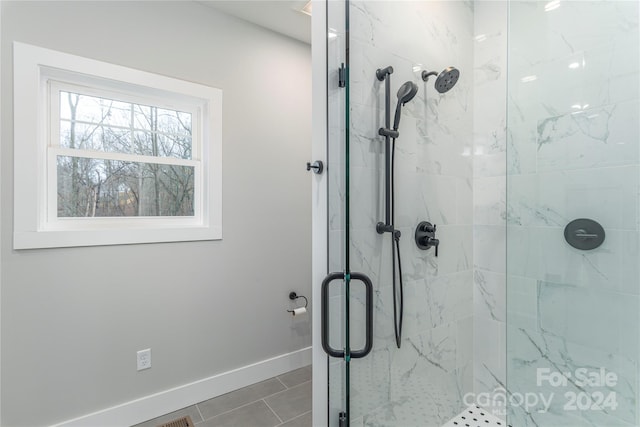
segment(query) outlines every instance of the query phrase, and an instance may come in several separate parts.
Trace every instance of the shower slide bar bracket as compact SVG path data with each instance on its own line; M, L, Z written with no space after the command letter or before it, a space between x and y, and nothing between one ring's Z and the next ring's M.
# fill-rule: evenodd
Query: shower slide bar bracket
M397 138L399 137L399 133L398 131L386 128L380 128L378 132L379 135L381 136L393 138Z

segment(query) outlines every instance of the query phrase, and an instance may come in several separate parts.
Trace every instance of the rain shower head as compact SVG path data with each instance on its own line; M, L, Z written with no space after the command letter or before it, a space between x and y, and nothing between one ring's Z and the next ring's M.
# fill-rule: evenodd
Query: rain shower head
M397 93L398 101L395 116L393 130L398 130L400 120L401 112L401 107L405 104L410 101L414 98L418 91L418 86L414 83L410 81L407 81L400 87Z
M423 81L427 82L430 76L437 76L435 83L436 90L440 93L445 93L454 87L459 78L460 73L459 70L454 67L448 67L440 73L423 71L422 76Z

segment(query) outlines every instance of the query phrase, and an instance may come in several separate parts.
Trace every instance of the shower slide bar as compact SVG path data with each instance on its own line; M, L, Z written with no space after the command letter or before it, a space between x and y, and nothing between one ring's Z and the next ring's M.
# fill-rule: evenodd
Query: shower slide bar
M376 231L380 234L387 232L394 233L394 226L391 222L391 175L390 171L391 165L391 138L398 138L399 131L391 129L390 104L391 100L390 87L390 76L393 72L393 66L388 67L376 70L376 76L379 81L385 81L385 127L379 129L378 134L385 137L385 222L378 222L376 226Z

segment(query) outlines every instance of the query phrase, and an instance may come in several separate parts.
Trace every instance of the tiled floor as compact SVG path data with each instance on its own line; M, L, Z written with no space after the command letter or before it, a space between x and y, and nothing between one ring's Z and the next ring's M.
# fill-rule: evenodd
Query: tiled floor
M146 422L134 427L155 427L161 424L189 415L197 427L277 427L308 427L312 425L311 409L312 405L311 378L311 366L307 366L264 381L197 404Z
M479 406L469 406L469 407L445 424L443 427L512 427L509 425L507 426L505 422L491 414L490 412L485 410Z

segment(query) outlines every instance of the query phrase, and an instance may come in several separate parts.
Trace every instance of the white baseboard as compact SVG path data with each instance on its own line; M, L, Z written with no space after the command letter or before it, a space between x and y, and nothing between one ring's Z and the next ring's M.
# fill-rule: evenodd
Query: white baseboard
M311 346L300 350L268 359L240 368L147 396L99 411L53 425L52 427L77 427L84 426L101 427L130 426L232 391L310 364L312 359Z

